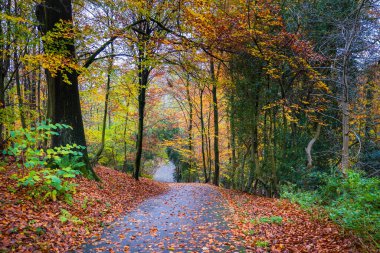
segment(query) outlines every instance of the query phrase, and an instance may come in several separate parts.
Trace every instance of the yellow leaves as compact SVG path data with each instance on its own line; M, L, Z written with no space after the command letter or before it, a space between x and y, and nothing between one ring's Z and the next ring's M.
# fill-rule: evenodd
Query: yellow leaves
M45 35L43 36L42 40L43 40L45 44L58 46L57 43L61 44L60 47L55 48L57 49L62 47L63 48L66 46L64 40L69 40L74 39L76 32L73 27L72 23L68 21L63 21L61 20L60 22L56 23L54 29L50 31Z
M31 21L21 17L16 16L12 16L5 13L0 13L0 19L2 20L9 21L13 23L25 23L32 24L32 22Z
M317 88L328 93L330 93L330 89L328 88L327 84L321 81L317 81L316 86Z
M265 71L266 69L266 74L270 76L273 79L281 79L281 75L282 75L281 71L277 68L266 68Z
M45 69L49 70L49 71L53 77L57 76L59 74L63 74L64 79L67 84L71 84L67 77L67 73L71 73L75 72L79 73L82 71L82 67L77 64L74 60L63 55L50 53L45 53L47 54L25 55L21 60L25 63L26 69L31 70L36 68L40 66Z
M265 106L262 107L262 109L263 111L273 108L277 106L282 105L285 103L285 99L281 99L279 100L278 100L274 102L270 103Z

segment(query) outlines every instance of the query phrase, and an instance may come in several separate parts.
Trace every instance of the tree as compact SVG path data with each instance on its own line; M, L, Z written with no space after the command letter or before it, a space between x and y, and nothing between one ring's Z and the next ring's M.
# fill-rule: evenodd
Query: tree
M216 84L217 86L217 80L215 72L214 59L211 58L210 63L210 71L212 86L213 107L214 123L214 158L215 168L214 173L213 184L217 186L219 185L220 168L219 151L219 121L218 104L217 93L217 89ZM220 68L220 63L219 66L218 71Z
M349 167L349 140L350 128L349 124L350 122L349 101L350 81L350 77L349 70L353 55L353 51L355 47L355 42L359 33L362 19L365 14L364 9L369 1L365 0L360 0L357 4L353 6L354 8L351 14L351 18L342 24L342 33L344 37L344 44L341 71L340 81L341 85L341 95L340 104L342 112L342 152L341 169L343 174L346 174L346 171Z
M75 68L76 64L76 60L75 49L72 24L73 25L72 7L71 0L45 0L43 3L38 5L36 11L36 15L41 27L41 31L44 36L44 46L45 54L51 56L55 56L52 60L60 60L64 62L57 62L62 66L57 66L59 70L46 69L46 77L48 88L48 117L53 123L57 123L70 125L73 129L62 129L59 136L53 134L52 141L52 146L55 147L63 145L75 143L84 147L83 155L86 166L84 171L86 175L95 179L99 180L89 162L86 143L81 110L78 82L79 69Z

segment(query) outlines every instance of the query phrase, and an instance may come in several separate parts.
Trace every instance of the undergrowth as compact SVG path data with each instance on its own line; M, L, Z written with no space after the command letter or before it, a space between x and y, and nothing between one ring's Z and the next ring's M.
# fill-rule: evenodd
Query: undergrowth
M348 171L345 177L341 175L337 176L333 176L329 175L322 186L318 189L314 191L304 191L296 188L295 185L283 185L282 190L281 197L288 199L292 202L297 203L304 209L313 212L317 209L322 210L333 221L338 224L344 229L352 231L367 242L373 244L380 250L380 179L376 178L368 178L363 176L360 172L352 171Z
M72 183L69 179L81 174L80 169L85 165L82 160L82 151L84 147L75 144L51 148L43 148L44 144L50 139L52 135L59 135L59 130L71 128L70 126L62 124L52 124L48 121L40 123L35 127L29 129L23 128L11 132L9 141L10 145L3 150L3 154L8 159L14 159L19 169L18 173L14 174L10 177L18 182L18 187L23 187L27 188L30 196L44 200L49 199L55 201L59 198L61 198L70 205L72 202L72 194L75 193L76 184Z

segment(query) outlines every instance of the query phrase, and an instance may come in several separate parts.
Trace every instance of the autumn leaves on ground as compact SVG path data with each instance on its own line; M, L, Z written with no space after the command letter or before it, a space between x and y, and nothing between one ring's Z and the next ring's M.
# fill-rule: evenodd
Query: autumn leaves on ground
M45 203L31 198L25 191L18 189L13 180L9 179L11 174L20 171L15 168L0 172L1 207L0 212L0 251L5 252L65 252L70 250L92 252L137 252L129 249L135 240L141 243L139 252L214 252L265 252L269 251L274 252L360 252L357 239L348 235L343 235L341 230L330 222L313 217L303 211L299 207L284 200L257 197L239 192L219 188L205 184L166 184L144 179L137 182L127 175L105 167L98 167L94 170L101 178L101 183L81 177L74 180L78 185L72 206L60 200ZM136 214L138 218L134 219L134 231L129 228L118 230L113 226L127 225L135 209L147 202L148 206ZM156 214L158 219L162 219L162 227L155 226L150 213L163 204L169 205L166 210ZM168 226L176 226L176 216L184 219L171 238L167 236ZM108 237L101 234L104 229L116 235L123 243L113 241ZM177 237L183 233L189 238L195 239L187 241ZM103 243L108 246L98 248L94 246ZM147 234L142 230L144 226L148 226ZM201 199L210 194L209 199ZM149 244L150 240L155 240L153 244ZM182 188L184 192L178 195ZM91 246L84 246L86 242ZM191 187L190 191L185 187Z
M78 185L74 199L73 204L69 205L63 201L51 202L46 203L32 198L25 191L18 189L15 181L8 178L14 173L23 173L14 169L0 172L0 193L1 197L0 208L0 251L29 252L39 251L46 252L64 252L71 249L75 249L83 243L85 239L98 233L118 216L130 210L147 198L163 193L168 189L166 185L146 179L141 179L139 183L127 175L105 167L97 167L96 171L103 181L99 183L82 177L74 180Z

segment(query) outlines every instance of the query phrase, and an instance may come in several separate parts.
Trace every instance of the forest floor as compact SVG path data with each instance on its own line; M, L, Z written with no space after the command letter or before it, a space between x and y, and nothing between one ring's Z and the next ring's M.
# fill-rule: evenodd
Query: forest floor
M340 229L329 221L321 219L303 211L297 206L285 200L264 198L202 184L178 184L174 183L164 184L145 179L137 182L127 175L105 167L97 167L96 171L102 179L102 184L82 178L74 179L79 184L73 205L68 205L61 201L43 203L28 197L27 193L19 189L15 190L15 182L9 178L11 171L0 171L0 252L64 252L72 250L87 252L298 252L363 252L356 238L347 234L343 235ZM71 215L64 224L60 219L63 214L62 210L67 210Z
M312 213L308 213L300 209L298 205L290 203L288 200L261 197L236 191L219 188L217 189L222 193L223 199L227 200L230 206L234 211L232 216L226 217L228 221L236 225L232 231L235 238L239 238L247 252L320 252L332 253L355 252L371 252L371 249L364 249L362 243L354 236L347 232L344 235L341 228L327 219L325 215L321 215L321 210L316 210Z
M72 206L60 200L56 201L44 201L30 197L25 188L19 188L16 181L10 178L13 173L21 173L19 169L9 167L0 171L0 252L64 252L77 248L93 235L99 233L109 224L122 214L132 210L146 199L163 193L168 190L168 185L142 178L138 183L129 175L99 165L95 170L101 179L100 183L80 177L73 180L77 185Z

